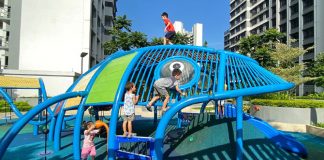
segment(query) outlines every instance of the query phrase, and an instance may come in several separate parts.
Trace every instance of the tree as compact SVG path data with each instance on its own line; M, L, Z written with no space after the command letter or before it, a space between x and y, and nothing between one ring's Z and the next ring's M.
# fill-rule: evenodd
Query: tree
M131 28L132 24L131 20L127 19L126 15L122 16L117 16L115 20L114 21L114 25L111 29L107 30L108 34L112 35L112 40L107 42L103 45L105 53L105 55L109 55L119 50L123 50L126 51L137 48L156 45L162 45L163 43L163 38L158 38L154 37L151 42L148 42L147 37L144 33L136 31L133 32ZM175 44L189 44L191 39L190 35L177 33L173 39L171 40Z
M185 34L180 33L176 33L176 34L171 41L173 44L181 44L185 45L190 44L190 40L191 38L188 34L184 33Z
M190 44L190 40L191 38L188 34L176 33L176 34L171 41L174 44ZM150 43L151 46L159 45L163 45L163 38L159 38L156 37L152 38L152 39Z
M208 42L205 40L203 45L204 47L208 47Z
M310 62L308 66L309 66L306 71L307 71L306 73L308 76L316 78L314 81L316 86L324 87L324 56L324 52L318 54L315 61L314 60Z
M274 46L275 46L274 50L270 52L271 59L275 62L274 66L269 67L270 70L276 74L282 77L286 80L292 82L293 82L297 85L312 80L312 78L307 76L303 76L304 70L304 63L298 63L297 61L299 56L302 56L309 50L296 47L292 47L282 43L275 43Z
M127 51L135 48L144 47L148 45L147 38L145 34L141 32L136 31L132 33L131 27L132 23L130 22L132 21L127 19L126 15L122 16L117 16L115 20L114 21L114 26L110 29L108 30L108 34L112 35L112 40L107 42L103 45L105 53L105 55L109 55L121 49Z
M151 46L159 45L163 45L163 38L159 38L156 37L152 38L152 39L150 43Z
M271 60L270 52L275 48L274 44L284 39L285 35L277 30L278 29L270 29L259 35L251 35L247 37L243 38L240 39L239 44L239 52L245 55L249 55L260 63L261 66L266 67L273 65L273 63Z

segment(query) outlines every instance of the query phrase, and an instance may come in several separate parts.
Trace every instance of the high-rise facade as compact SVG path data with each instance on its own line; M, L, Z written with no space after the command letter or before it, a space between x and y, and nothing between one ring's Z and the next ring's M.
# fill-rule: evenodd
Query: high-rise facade
M192 28L192 30L191 32L186 30L184 27L184 26L183 22L179 21L175 21L173 25L174 25L175 30L177 33L186 34L187 34L190 39L190 40L189 44L191 45L202 46L203 44L203 24L199 23L195 23Z
M7 33L3 33L0 29L1 49L5 51L0 52L2 69L2 74L10 74L9 71L16 73L17 71L23 74L33 72L30 76L43 77L42 75L53 72L53 76L66 77L67 72L76 75L86 71L91 67L98 63L105 58L104 53L103 44L112 38L106 31L112 27L114 18L116 14L116 0L89 0L85 1L75 0L14 0L0 0L0 10L2 29ZM65 86L54 88L54 95L63 92L67 89L65 85L69 86L71 82L56 81L61 84L54 84L56 80L51 80L50 86ZM81 52L87 53L81 57ZM45 84L49 81L44 79Z
M11 7L8 4L8 0L0 0L0 69L1 69L7 66L8 58L8 52L9 46L8 48L9 33L10 17L10 11Z
M261 33L267 29L269 28L269 0L231 0L230 3L230 18L229 41L229 45L227 49L233 51L237 51L238 49L238 45L240 38L248 36L252 34L256 34Z
M299 58L299 62L307 62L315 59L316 55L324 51L324 30L322 29L324 26L324 18L320 17L324 15L324 1L322 0L230 0L230 27L229 32L224 32L224 39L229 39L228 41L224 41L224 48L233 51L238 51L238 43L240 38L255 34L260 34L269 28L276 28L281 32L285 33L287 38L286 40L288 43L290 39L296 39L297 41L292 44L293 46L307 48L313 46L315 47L303 56ZM299 95L322 91L322 89L317 87L310 83L306 83L301 85L297 91Z
M203 24L199 23L197 23L195 24L194 25L192 30L193 34L193 45L199 46L203 46Z

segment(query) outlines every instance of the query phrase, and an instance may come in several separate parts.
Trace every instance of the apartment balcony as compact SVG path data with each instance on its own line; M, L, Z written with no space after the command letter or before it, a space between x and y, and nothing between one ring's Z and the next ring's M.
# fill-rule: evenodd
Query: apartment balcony
M253 15L252 15L250 19L255 19L253 18L257 17L267 11L268 11L268 8L265 8L263 9L257 13Z
M297 13L293 13L291 14L291 18L289 19L293 19L298 18L299 15L298 12Z
M287 23L287 19L285 18L281 19L280 20L280 25L286 24Z
M310 12L314 11L314 7L312 6L308 6L310 7L307 7L303 9L303 13L304 15Z
M232 17L230 19L230 23L232 21L241 15L248 10L246 9L248 8L245 8L238 13Z
M261 0L257 2L251 6L250 5L250 9L252 9L258 6L262 3L265 2ZM268 8L267 6L266 8Z
M287 10L287 6L286 5L281 7L280 8L279 12L282 12Z
M230 13L231 13L239 8L246 0L242 0L240 3L233 8L230 9Z
M293 34L299 32L299 27L297 26L290 26L292 27L291 30L291 34Z
M303 56L303 60L305 61L314 59L314 52L309 52L311 53L305 53Z
M303 26L303 28L304 30L309 28L314 27L314 21L312 21L305 23Z
M8 38L6 37L0 37L0 50L8 50L9 49L8 44Z
M243 20L235 25L234 26L230 26L230 31L232 31L232 30L237 28L238 27L243 23L246 22L246 19ZM245 26L244 28L246 28Z
M303 44L304 45L305 45L309 44L314 43L314 36L309 37L305 38L304 37Z
M290 6L292 6L298 3L298 0L291 0Z
M269 22L269 19L267 18L265 19L261 20L263 21L258 21L257 23L250 27L250 30L252 30L264 24L264 23Z
M9 6L3 6L5 7L0 7L0 20L8 24L10 24L10 11L11 7Z
M294 47L299 47L299 41L294 41L296 42L291 42L291 46Z

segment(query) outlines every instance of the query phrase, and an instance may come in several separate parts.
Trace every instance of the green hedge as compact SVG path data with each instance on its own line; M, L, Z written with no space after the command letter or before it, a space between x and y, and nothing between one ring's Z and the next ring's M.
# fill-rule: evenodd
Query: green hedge
M294 98L298 99L311 99L324 100L324 92L320 93L310 94L306 96L298 96Z
M255 105L269 106L280 107L287 107L304 108L324 108L324 101L310 100L295 99L293 100L281 100L263 99L254 99L250 101L252 102L251 103Z
M18 102L14 102L14 103L21 112L26 111L28 111L33 107L27 103L29 102L21 101L16 101ZM0 112L6 112L4 111L8 112L10 111L10 107L8 103L3 100L0 100Z
M316 123L315 126L319 127L324 128L324 123Z

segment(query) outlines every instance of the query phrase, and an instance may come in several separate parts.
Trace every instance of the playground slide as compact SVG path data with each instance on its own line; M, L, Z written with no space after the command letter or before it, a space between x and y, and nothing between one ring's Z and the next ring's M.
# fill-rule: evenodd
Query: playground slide
M245 120L263 132L266 136L268 138L272 141L278 146L289 152L295 153L301 157L304 158L308 157L307 156L307 152L303 144L299 142L293 137L274 128L266 122L258 118L256 118L248 114L243 114L244 120Z
M290 152L294 153L303 158L307 158L307 152L303 144L299 142L293 137L289 135L274 128L266 122L258 118L252 116L248 114L244 113L243 115L243 119L257 128L264 133L267 138L268 138L278 146L287 151ZM230 104L226 104L225 107L226 107L225 112L225 116L230 117L235 117L236 109L235 105Z

